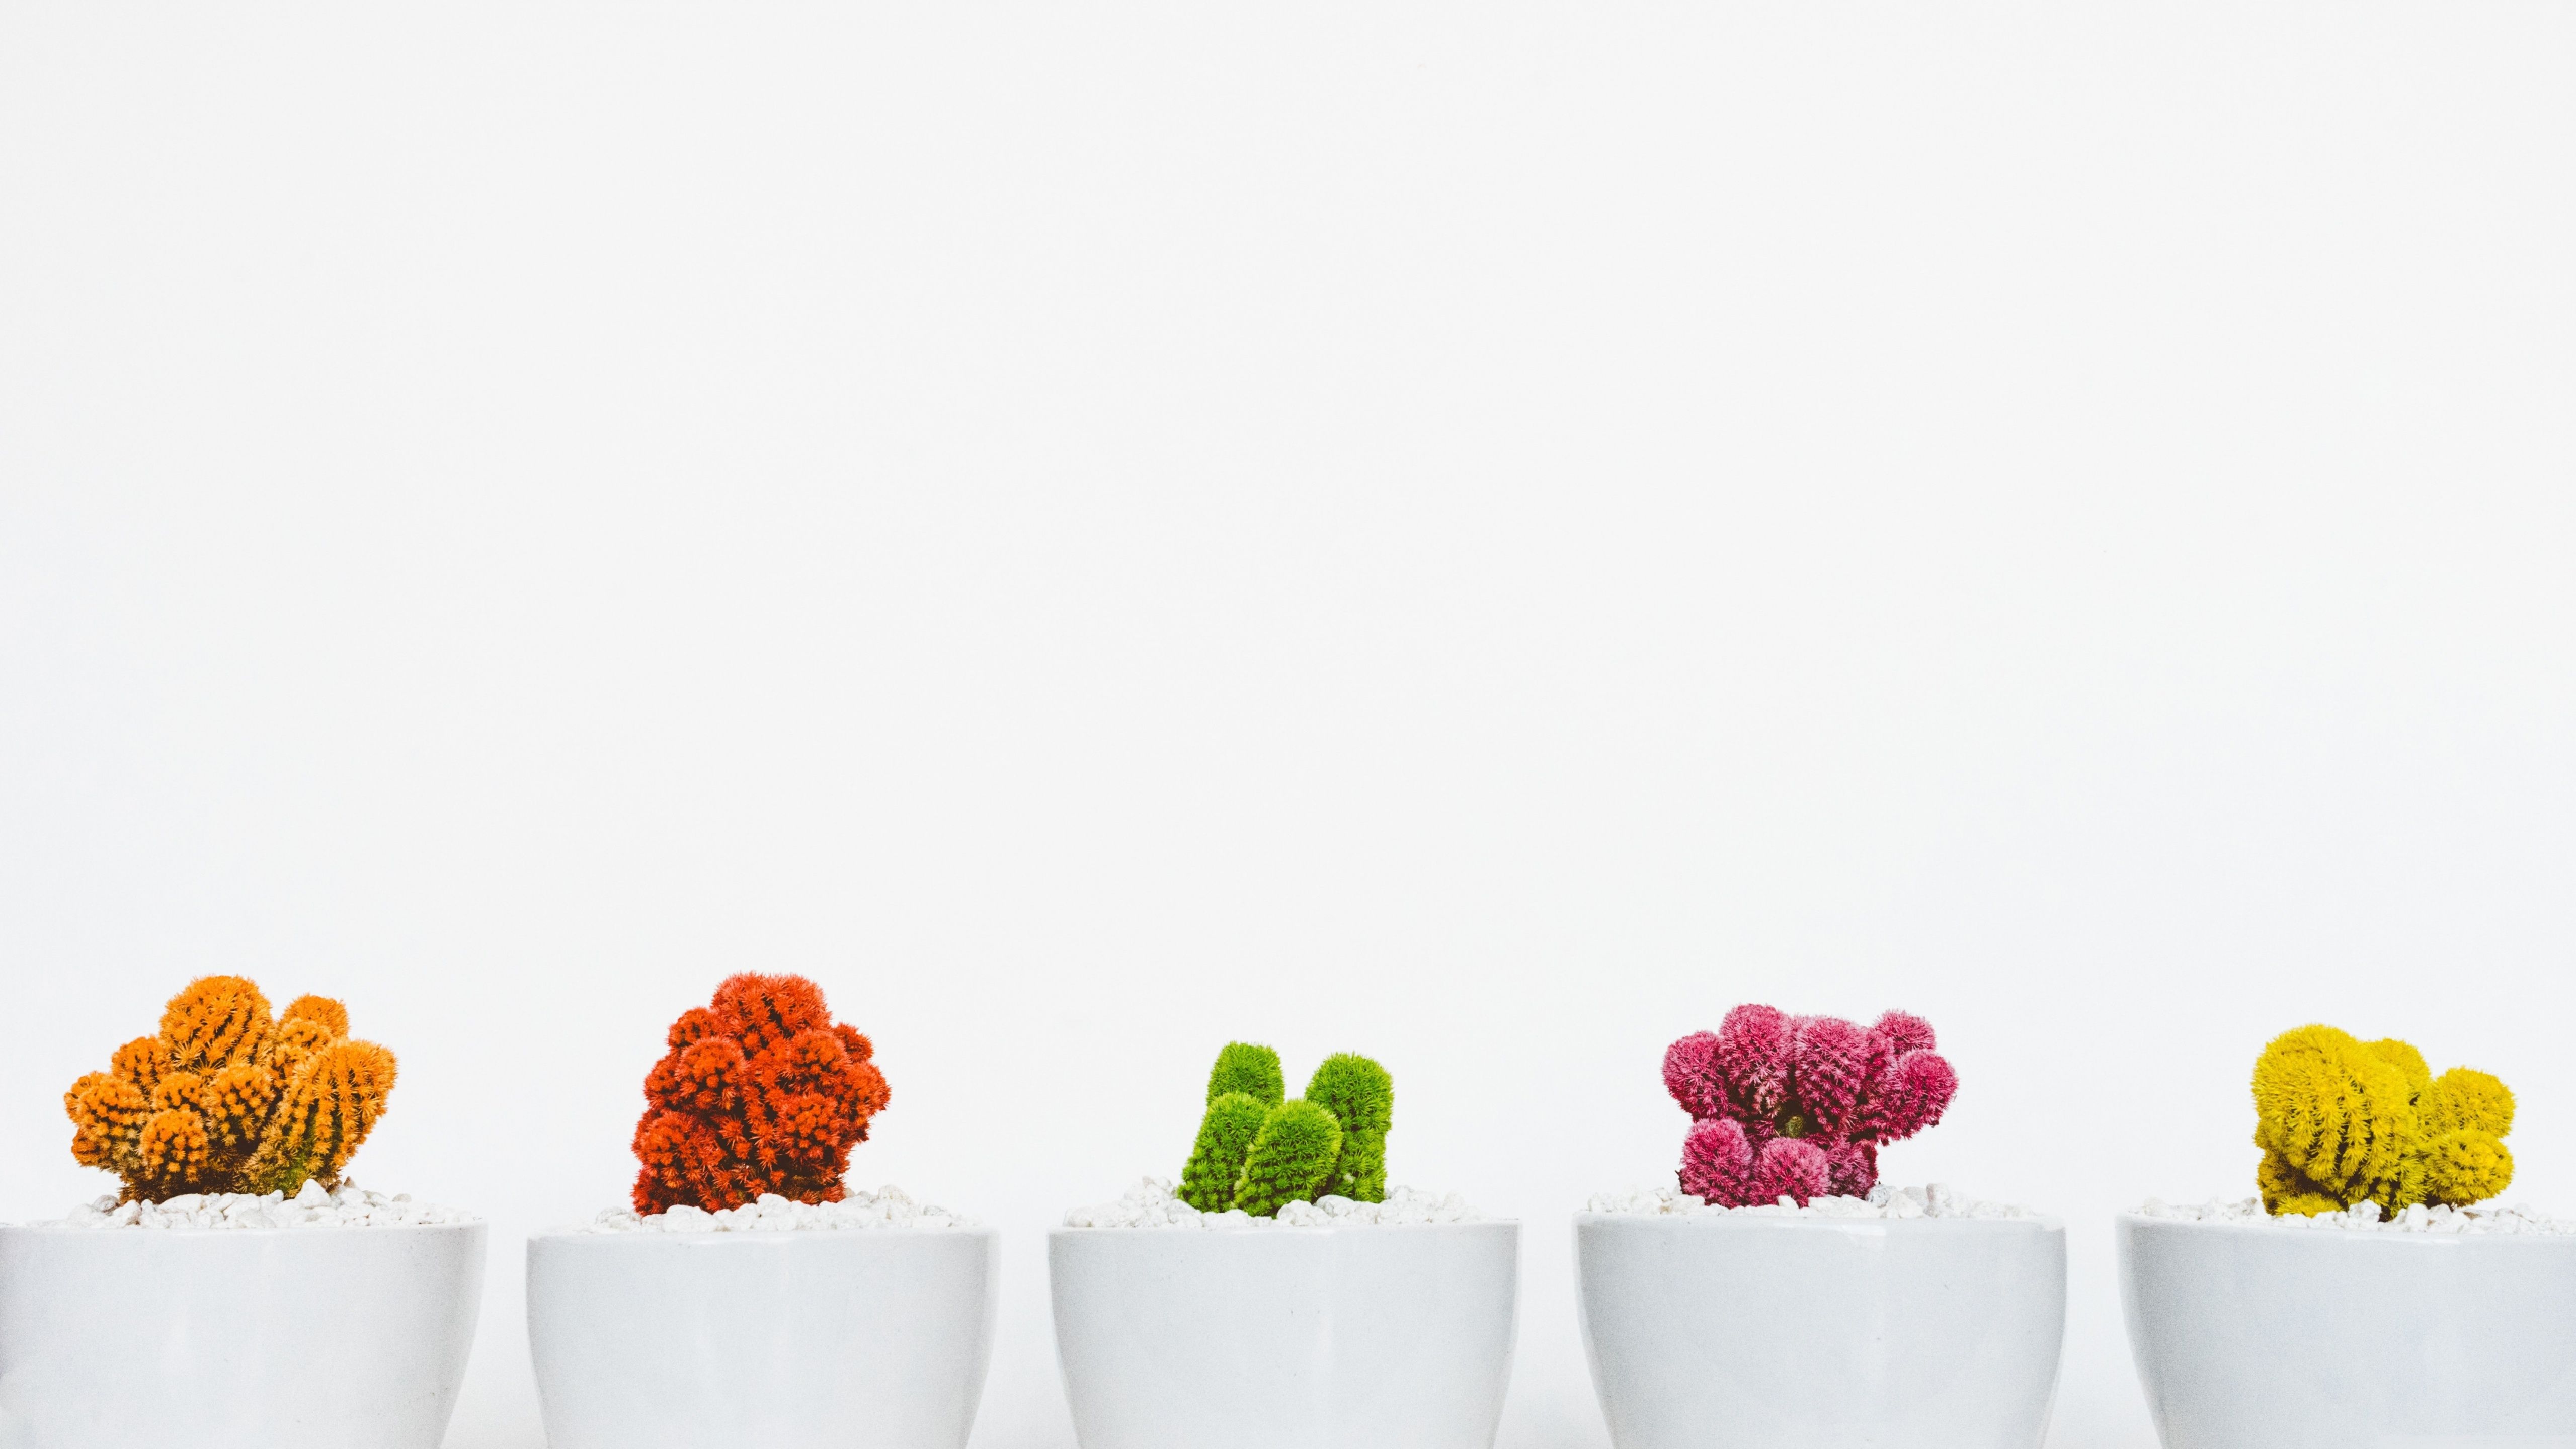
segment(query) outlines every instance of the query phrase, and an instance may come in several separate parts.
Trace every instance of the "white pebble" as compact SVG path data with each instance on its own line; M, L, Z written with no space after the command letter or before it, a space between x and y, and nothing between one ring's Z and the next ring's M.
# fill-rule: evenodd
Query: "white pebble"
M889 1185L873 1193L855 1192L839 1203L808 1204L766 1193L752 1203L711 1213L689 1205L676 1205L662 1214L643 1216L626 1207L603 1210L591 1222L564 1230L579 1233L661 1232L682 1233L830 1231L890 1227L940 1229L976 1226L971 1218L938 1206L918 1204L900 1188Z
M2576 1220L2550 1218L2518 1205L2475 1205L2465 1208L2416 1204L2384 1217L2377 1202L2366 1201L2337 1213L2272 1217L2265 1212L2259 1198L2176 1206L2151 1197L2136 1211L2142 1216L2161 1220L2223 1224L2267 1224L2291 1230L2465 1234L2576 1234Z
M1862 1219L1958 1218L2011 1219L2041 1216L2024 1207L1961 1198L1945 1185L1897 1188L1883 1182L1875 1185L1867 1197L1818 1196L1802 1207L1785 1194L1772 1203L1732 1208L1707 1203L1672 1186L1595 1194L1585 1209L1594 1214L1650 1216L1781 1216Z
M1078 1228L1260 1229L1264 1228L1393 1226L1481 1221L1484 1217L1455 1192L1439 1198L1406 1186L1391 1187L1382 1203L1361 1202L1335 1195L1283 1205L1272 1218L1254 1217L1238 1209L1206 1214L1177 1198L1171 1179L1144 1177L1117 1202L1073 1209L1064 1219L1064 1226Z
M105 1196L76 1210L55 1225L83 1228L167 1230L179 1228L246 1229L287 1228L364 1228L452 1225L478 1221L472 1214L414 1202L407 1194L389 1198L344 1181L339 1189L326 1191L310 1178L290 1200L284 1193L252 1194L179 1195L160 1202L120 1202Z

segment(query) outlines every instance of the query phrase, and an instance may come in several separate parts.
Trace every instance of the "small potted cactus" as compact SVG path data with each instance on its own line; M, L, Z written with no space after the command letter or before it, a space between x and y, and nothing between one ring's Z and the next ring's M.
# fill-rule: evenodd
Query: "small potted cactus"
M843 1178L891 1093L868 1036L832 1019L821 989L802 976L742 974L724 980L708 1004L681 1013L643 1084L646 1104L632 1141L639 1168L627 1207L603 1211L592 1223L531 1236L527 1259L528 1328L547 1440L552 1449L678 1449L734 1441L854 1449L963 1449L981 1396L998 1298L998 1234L890 1188L853 1194Z
M1216 1443L1263 1449L1337 1442L1407 1445L1411 1449L1491 1449L1509 1376L1516 1321L1518 1223L1483 1219L1455 1195L1436 1197L1386 1183L1386 1141L1392 1125L1393 1081L1375 1060L1347 1053L1326 1058L1293 1100L1276 1050L1235 1042L1220 1051L1199 1104L1199 1128L1178 1182L1149 1177L1119 1203L1077 1210L1049 1238L1050 1276L1059 1359L1081 1449L1154 1449Z
M2420 1050L2399 1039L2369 1041L2327 1025L2309 1025L2281 1034L2258 1055L2252 1075L2254 1195L2182 1207L2155 1201L2117 1220L2122 1299L2132 1352L2166 1449L2343 1449L2354 1444L2576 1444L2576 1318L2576 1224L2489 1202L2511 1184L2514 1096L2495 1075L2459 1066L2435 1075Z
M2047 1431L2064 1322L2065 1247L2062 1225L2017 1209L1962 1200L1941 1187L1894 1189L1878 1181L1879 1149L1938 1123L1956 1095L1957 1077L1922 1018L1891 1011L1870 1026L1748 1003L1729 1012L1718 1029L1675 1041L1664 1057L1664 1086L1691 1119L1672 1186L1600 1196L1575 1220L1580 1328L1614 1449L1761 1449L1780 1444L1925 1444L2036 1449Z
M0 1229L0 1445L178 1444L223 1449L301 1442L434 1449L444 1435L472 1344L479 1308L486 1226L466 1215L356 1188L346 1170L389 1106L397 1062L385 1047L349 1037L349 1014L341 1002L308 994L276 1014L254 981L225 974L196 979L167 1003L158 1031L117 1048L106 1070L83 1075L65 1095L75 1160L115 1175L120 1190L61 1220Z

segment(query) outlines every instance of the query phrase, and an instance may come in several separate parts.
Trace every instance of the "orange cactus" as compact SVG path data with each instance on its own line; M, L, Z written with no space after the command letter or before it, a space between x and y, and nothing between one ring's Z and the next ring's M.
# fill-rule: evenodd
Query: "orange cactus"
M713 1211L744 1205L769 1192L810 1204L843 1200L850 1149L866 1139L869 1121L888 1102L889 1090L866 1037L850 1026L832 1024L821 989L801 976L740 974L723 981L709 1007L690 1008L675 1021L667 1036L668 1049L644 1083L648 1103L632 1145L642 1165L632 1195L637 1212L651 1215L681 1204Z
M291 1003L283 1020L272 1019L267 1000L246 977L212 976L193 981L167 1004L158 1035L131 1040L114 1053L109 1070L84 1075L65 1095L76 1161L119 1174L123 1200L160 1200L187 1193L296 1191L308 1177L335 1188L349 1159L383 1113L397 1072L394 1054L375 1044L346 1039L347 1012L339 1002L309 995Z
M374 1123L393 1084L394 1062L390 1053L372 1044L340 1039L310 1054L285 1095L285 1107L271 1118L260 1149L263 1156L289 1166L289 1176L301 1173L334 1184Z

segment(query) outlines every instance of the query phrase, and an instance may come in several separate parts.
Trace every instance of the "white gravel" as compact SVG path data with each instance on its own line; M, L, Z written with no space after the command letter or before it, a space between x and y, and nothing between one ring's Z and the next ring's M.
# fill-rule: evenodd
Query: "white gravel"
M854 1192L838 1203L807 1204L769 1193L742 1207L711 1212L684 1204L647 1217L629 1209L603 1210L592 1222L559 1230L572 1233L619 1233L642 1232L686 1233L824 1231L894 1228L946 1229L978 1226L972 1218L936 1205L918 1204L902 1188L888 1184L873 1193Z
M2383 1217L2379 1204L2367 1201L2337 1213L2272 1217L2265 1212L2259 1198L2176 1206L2152 1197L2136 1210L2139 1215L2164 1220L2224 1224L2267 1224L2289 1230L2464 1234L2576 1234L2576 1220L2549 1218L2520 1205L2454 1207L2413 1205L2390 1217Z
M1384 1203L1366 1203L1330 1194L1312 1203L1298 1202L1284 1205L1273 1218L1255 1217L1239 1210L1206 1214L1177 1198L1172 1180L1147 1176L1117 1202L1075 1209L1065 1216L1064 1226L1076 1228L1260 1229L1276 1227L1396 1226L1484 1221L1484 1216L1456 1193L1439 1196L1404 1186L1390 1188Z
M1896 1188L1881 1182L1866 1197L1818 1196L1803 1208L1785 1194L1774 1203L1732 1208L1710 1204L1670 1186L1594 1195L1586 1210L1598 1214L1653 1216L1748 1216L1874 1219L1950 1218L2015 1219L2043 1216L2025 1207L1960 1198L1944 1185Z
M326 1192L310 1179L294 1198L275 1191L264 1196L244 1194L179 1195L162 1202L119 1202L113 1197L103 1197L46 1226L88 1229L174 1229L361 1228L451 1225L479 1221L474 1214L413 1201L406 1193L388 1197L345 1182L337 1191Z

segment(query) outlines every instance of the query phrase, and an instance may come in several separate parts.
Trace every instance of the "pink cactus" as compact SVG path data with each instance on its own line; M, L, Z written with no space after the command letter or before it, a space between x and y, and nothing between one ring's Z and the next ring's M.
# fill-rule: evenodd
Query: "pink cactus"
M1802 1205L1818 1194L1865 1195L1877 1181L1876 1149L1936 1124L1957 1090L1956 1072L1934 1050L1934 1031L1920 1017L1889 1011L1871 1029L1834 1017L1792 1017L1766 1005L1745 1004L1729 1012L1716 1033L1696 1032L1671 1045L1663 1062L1666 1088L1694 1119L1685 1141L1679 1184L1685 1192L1725 1206L1745 1206L1789 1197Z

